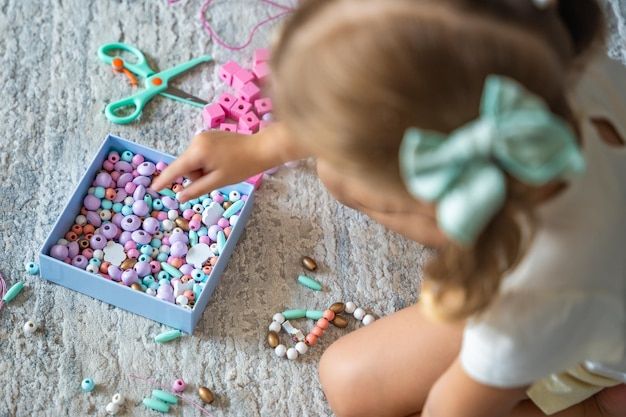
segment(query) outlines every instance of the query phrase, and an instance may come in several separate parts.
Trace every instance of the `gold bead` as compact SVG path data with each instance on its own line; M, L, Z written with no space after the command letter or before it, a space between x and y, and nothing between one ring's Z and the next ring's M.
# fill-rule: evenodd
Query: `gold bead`
M122 262L120 266L121 269L124 270L128 270L133 268L137 262L137 259L135 258L128 258Z
M345 308L345 304L342 302L337 302L333 304L328 308L336 314L343 312Z
M140 291L144 291L143 290L140 284L136 282L134 283L132 283L131 286L132 289Z
M314 271L317 269L317 265L316 263L312 258L307 256L303 256L302 259L302 264L306 269L310 271Z
M223 209L225 210L229 208L232 204L232 202L230 201L225 201L222 205Z
M270 331L267 336L267 340L268 344L271 348L275 348L279 343L279 338L278 334L274 331Z
M345 317L338 315L336 315L334 319L331 322L333 325L339 328L344 328L348 325L348 321Z
M175 221L176 226L188 232L190 230L189 227L189 221L184 218L180 217L178 217Z
M213 394L210 389L207 388L203 386L201 386L198 390L198 394L199 396L202 400L203 401L208 404L213 402L214 398Z

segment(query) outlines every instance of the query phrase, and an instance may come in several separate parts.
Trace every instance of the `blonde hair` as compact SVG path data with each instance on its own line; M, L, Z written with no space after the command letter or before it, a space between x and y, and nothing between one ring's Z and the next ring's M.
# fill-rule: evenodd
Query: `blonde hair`
M504 75L514 79L544 99L554 113L576 125L566 98L572 74L591 44L602 35L602 13L594 0L571 0L547 10L537 9L530 0L311 0L303 2L286 25L273 53L272 63L277 114L297 138L305 138L312 150L333 149L329 154L339 164L353 163L359 166L379 167L375 174L389 181L399 182L398 149L406 128L411 126L447 133L477 117L484 79L490 74ZM471 248L448 242L426 266L423 293L436 315L450 319L464 318L485 308L498 290L502 276L520 259L528 243L528 230L532 230L533 189L510 179L507 200Z

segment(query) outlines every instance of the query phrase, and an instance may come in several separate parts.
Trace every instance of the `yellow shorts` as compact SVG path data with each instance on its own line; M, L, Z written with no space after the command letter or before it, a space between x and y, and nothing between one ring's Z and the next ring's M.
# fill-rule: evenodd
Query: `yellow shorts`
M550 415L579 403L599 392L605 388L621 384L623 382L610 378L591 373L581 365L561 373L552 375L534 383L527 391L529 397L546 415Z

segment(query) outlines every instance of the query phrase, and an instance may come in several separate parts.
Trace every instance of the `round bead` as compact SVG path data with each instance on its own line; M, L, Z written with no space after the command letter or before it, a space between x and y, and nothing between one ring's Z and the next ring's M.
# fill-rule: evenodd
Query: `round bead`
M181 379L177 379L173 382L172 387L172 389L176 392L182 392L184 391L186 387L186 383Z
M295 347L299 354L305 354L308 350L308 345L304 342L298 342Z
M28 262L25 264L25 268L26 272L32 275L34 275L38 273L39 271L39 267L37 263L33 262Z
M278 357L282 357L286 355L287 349L283 344L279 344L279 345L275 347L274 351L275 353Z
M288 359L293 360L297 359L298 355L299 357L298 351L294 348L289 348L286 353Z
M345 305L344 311L349 314L353 314L356 309L356 304L353 302L346 302Z
M120 408L119 405L112 402L111 402L107 404L105 410L109 415L114 415L118 413Z
M311 330L310 334L312 334L315 336L320 337L323 335L324 329L318 326L314 326Z
M198 390L198 395L202 400L204 402L208 404L208 403L212 403L214 401L214 397L212 391L207 388L203 386L201 386Z
M114 404L118 405L122 405L124 401L124 398L120 393L116 393L112 398L111 402Z
M99 266L93 263L89 263L86 267L85 270L90 273L95 274L99 273Z
M375 320L374 316L369 314L368 314L364 316L362 320L363 325L368 325L374 322Z
M280 332L281 328L281 324L276 321L274 321L269 325L268 330L271 331L276 332L276 333Z
M81 384L81 388L86 392L90 392L94 390L95 386L95 384L92 379L87 378L87 379L82 380Z
M33 322L31 321L27 321L24 325L23 327L23 331L26 336L33 334L37 329L37 325Z
M281 313L276 313L273 317L273 321L277 322L280 324L282 324L285 320L285 318L283 314Z
M319 337L311 333L305 337L306 344L310 346L314 346L317 342Z
M336 314L331 310L329 309L323 312L323 317L329 321L332 321L335 317Z
M360 308L356 308L353 313L353 316L358 320L362 320L366 314L364 309Z
M317 326L324 330L328 329L329 325L329 321L325 318L321 318L316 322Z

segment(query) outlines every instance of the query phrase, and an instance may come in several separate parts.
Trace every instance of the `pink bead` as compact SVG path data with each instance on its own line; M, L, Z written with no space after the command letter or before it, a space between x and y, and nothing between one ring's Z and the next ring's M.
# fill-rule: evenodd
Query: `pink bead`
M186 383L181 379L177 379L173 382L172 387L172 389L176 392L182 392L184 391L186 387Z
M88 259L88 260L92 258L93 258L93 250L90 248L86 248L81 251L81 255Z
M329 321L326 318L322 317L316 322L317 326L324 330L328 329L329 325Z
M314 326L316 327L313 327L310 333L318 337L320 337L323 335L324 329L318 326Z
M238 97L246 101L251 103L260 98L261 92L259 88L254 82L250 81L243 85L238 91Z
M211 128L219 126L220 124L224 122L226 115L222 107L216 103L205 106L202 112L203 119L206 127Z
M233 74L232 81L232 86L235 90L239 91L247 83L253 81L255 77L251 72L243 68Z
M222 123L221 125L220 123L219 129L223 131L236 132L237 130L237 125L232 123Z
M160 211L159 211L156 216L157 220L161 222L167 219L168 217L166 212Z
M191 219L196 212L192 209L188 208L189 209L185 209L182 214L184 219L188 220L192 220Z
M219 97L217 102L222 108L226 114L227 117L229 117L231 107L234 105L237 100L236 96L227 92L223 92Z
M263 173L261 173L247 179L246 182L251 184L254 186L255 190L259 188L263 180Z
M107 171L112 172L110 171L114 171L114 163L111 162L107 160L103 162L103 168Z
M136 249L132 249L127 251L127 256L128 258L132 258L134 259L138 258L140 254L138 250Z
M273 104L271 99L269 98L261 98L254 101L254 107L258 115L261 116L266 113L271 112L273 109Z
M161 269L161 267L160 262L156 261L151 261L150 264L151 269L153 273L156 273L160 271Z
M318 336L315 335L310 333L305 338L307 345L312 346L316 345L318 340Z
M236 101L236 103L231 107L230 114L230 118L234 120L238 121L240 117L247 113L251 110L252 106L252 104L240 99Z
M270 76L270 65L266 62L261 62L253 66L252 72L257 80L261 85L265 84L268 80Z
M110 162L114 164L118 162L120 160L120 156L117 152L113 151L108 154L107 159Z
M158 163L157 161L156 167L158 171L162 171L166 169L168 164L163 161L159 161Z
M202 222L196 219L193 219L189 221L189 229L195 231L199 230L202 226Z
M136 164L134 165L139 165L145 161L144 156L140 154L135 154L132 158L132 163Z
M270 48L259 48L254 50L253 55L253 61L255 65L259 63L269 61L270 59L271 52Z
M137 187L137 185L132 182L128 182L124 187L124 190L129 194L133 194Z
M323 316L326 320L331 321L335 318L335 313L331 310L328 309L323 312Z
M224 228L229 226L229 220L223 217L222 217L218 220L217 225L223 229Z
M232 86L233 76L238 71L242 69L238 64L233 61L229 61L219 68L219 76L223 81Z
M250 111L239 118L239 129L244 129L254 131L258 128L260 122L258 118L254 112Z
M202 243L210 246L213 243L209 237L205 235L199 237L199 243Z
M110 174L113 181L117 182L121 174L119 172L115 171L111 172ZM115 188L116 185L113 185L112 188Z

